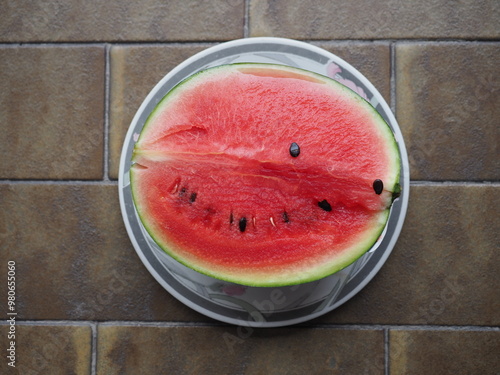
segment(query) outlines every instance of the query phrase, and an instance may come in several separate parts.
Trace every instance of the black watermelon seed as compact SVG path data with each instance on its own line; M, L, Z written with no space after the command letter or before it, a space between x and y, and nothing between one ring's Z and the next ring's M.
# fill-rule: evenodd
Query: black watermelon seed
M194 193L191 193L189 200L191 203L195 202L195 201L197 197L197 193L193 192Z
M244 217L242 217L239 221L239 228L241 232L244 232L246 228L247 224L247 219Z
M329 202L326 199L319 202L318 201L318 206L327 212L332 211L332 208Z
M287 212L285 211L283 211L282 216L284 222L287 223L289 222L289 218Z
M232 224L233 224L234 220L233 214L231 211L229 218L229 223Z
M383 186L383 181L379 179L376 179L373 183L373 188L376 194L379 195L382 193L384 185Z
M298 144L294 142L290 145L289 151L291 156L294 157L298 157L300 153L300 148Z
M186 193L187 189L188 188L184 187L180 190L179 195L182 196Z

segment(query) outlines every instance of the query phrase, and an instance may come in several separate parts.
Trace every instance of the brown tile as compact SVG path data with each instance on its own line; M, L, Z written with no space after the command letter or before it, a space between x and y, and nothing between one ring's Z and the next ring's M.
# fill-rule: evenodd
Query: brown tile
M208 321L169 295L151 276L135 252L125 231L119 208L117 186L109 184L17 184L0 184L0 264L6 264L10 260L16 261L18 310L20 319L35 319L132 320ZM6 280L7 267L0 267L0 279ZM7 294L1 293L0 306L6 306Z
M53 374L91 374L91 356L92 331L90 326L80 325L63 326L63 325L31 325L17 324L14 326L14 331L11 331L10 325L0 325L1 336L6 340L2 342L6 345L2 345L2 352L9 353L6 355L2 355L2 361L0 361L0 371L2 374L43 375L53 375ZM15 368L8 364L13 358L5 358L11 353L7 351L11 348L11 341L14 341L13 348L15 348ZM15 337L7 341L9 333L13 333Z
M452 374L457 375L464 374L498 374L500 367L500 331L437 331L393 330L390 334L390 374L433 374L440 375Z
M500 176L500 162L499 155L500 133L498 122L500 115L500 82L497 62L500 58L500 43L403 43L396 46L396 91L397 117L405 138L409 155L412 180L498 180Z
M116 185L27 184L0 184L0 262L17 261L19 314L21 319L46 319L207 321L211 320L193 311L172 297L152 278L135 253L125 232L119 210ZM322 323L500 325L497 312L500 308L497 293L499 282L498 263L495 256L498 252L500 222L497 213L500 202L500 189L496 186L412 186L408 215L396 248L375 278L355 297L338 309L314 321ZM0 306L6 306L6 293L0 296ZM6 279L6 269L0 267L0 279Z
M345 60L361 72L377 89L382 95L389 104L390 102L390 68L391 62L390 51L390 47L388 43L348 43L323 42L321 43L311 43L336 55Z
M243 37L244 11L244 0L232 0L220 2L192 1L169 1L151 0L126 3L114 0L103 2L95 0L82 2L73 0L65 2L8 2L4 4L0 18L0 41L8 42L47 41L173 41L200 40L224 40Z
M0 92L0 153L2 160L0 167L0 178L21 179L97 179L102 177L103 153L104 83L105 56L103 47L91 46L75 46L53 47L42 46L38 47L0 47L0 59L2 66L0 70L0 81L2 85Z
M497 211L500 206L500 188L491 186L412 186L409 209L401 235L392 254L374 279L357 295L341 307L316 321L332 323L355 323L477 325L495 326L500 324L498 289L500 282L498 257L500 240L500 218Z
M307 373L322 374L343 374L348 372L355 374L384 374L384 336L382 331L366 330L310 329L299 328L291 329L257 329L238 327L150 327L117 326L99 325L98 332L97 374L118 373L122 374L155 373L198 374L303 374Z
M111 178L118 178L119 161L124 139L129 126L137 110L151 89L171 70L186 59L198 52L208 47L208 45L169 45L167 46L112 46L110 54L111 58L110 109L110 156L109 173Z
M437 1L427 0L416 2L406 2L398 0L391 0L374 4L368 0L353 2L330 1L326 0L310 2L295 0L255 0L250 2L250 36L276 36L300 39L369 39L402 38L497 38L500 34L500 7L496 1L492 0L477 2L473 0L464 0L452 7L446 0Z

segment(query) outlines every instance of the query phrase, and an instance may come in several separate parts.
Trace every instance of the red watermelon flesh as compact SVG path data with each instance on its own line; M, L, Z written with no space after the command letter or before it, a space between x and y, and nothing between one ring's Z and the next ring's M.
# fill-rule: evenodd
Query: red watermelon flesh
M192 76L175 87L157 106L148 119L135 146L131 173L131 185L135 204L142 223L161 248L180 262L202 273L221 279L247 285L262 286L290 285L315 280L331 274L349 265L370 248L383 231L394 195L398 192L400 163L398 148L391 130L371 105L355 93L329 78L295 68L266 64L234 64L209 69Z

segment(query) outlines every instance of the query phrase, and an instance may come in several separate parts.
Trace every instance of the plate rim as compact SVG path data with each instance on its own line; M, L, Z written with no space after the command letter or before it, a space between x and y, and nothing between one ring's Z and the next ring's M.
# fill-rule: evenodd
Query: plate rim
M197 312L216 320L236 325L255 327L277 327L291 325L304 322L328 313L346 302L353 297L370 282L383 266L393 249L402 229L408 208L410 184L409 179L409 166L407 153L403 137L395 116L386 101L372 83L352 65L336 55L310 43L285 38L269 37L251 37L224 42L207 48L197 53L185 60L167 73L153 88L145 98L136 112L130 124L125 137L120 157L118 181L119 198L122 217L129 237L136 252L144 265L161 286L174 297ZM286 47L294 47L317 53L330 61L340 63L343 68L348 68L350 73L354 72L357 79L365 85L374 95L379 97L379 102L388 118L389 125L395 134L400 151L402 180L404 189L398 200L400 206L396 224L392 230L388 245L376 263L366 275L344 296L326 309L302 316L281 321L253 321L222 315L206 309L185 296L170 285L157 271L147 258L134 235L129 219L124 194L126 154L136 126L141 115L151 103L168 81L197 61L222 51L249 45L282 45ZM165 266L165 270L169 271Z

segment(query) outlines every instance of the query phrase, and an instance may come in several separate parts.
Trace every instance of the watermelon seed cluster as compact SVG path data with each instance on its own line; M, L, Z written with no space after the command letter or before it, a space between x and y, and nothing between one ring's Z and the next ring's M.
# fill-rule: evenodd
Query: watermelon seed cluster
M171 191L173 194L177 193L180 198L187 199L190 204L194 203L197 198L197 192L191 192L187 198L188 190L185 186L179 189L180 179L177 178ZM375 194L380 195L383 191L384 186L382 180L376 179L372 184ZM332 205L325 199L317 202L318 207L327 212L332 212ZM238 227L241 233L245 232L247 227L248 221L246 217L241 217L238 222ZM298 156L300 149L298 145L294 142L290 147L290 153L293 157L292 150ZM290 219L286 210L284 210L281 215L282 219L284 223L289 223ZM232 211L229 216L229 223L231 226L234 222L234 216ZM273 216L269 216L269 220L272 226L276 227ZM252 217L252 222L255 227L256 224L256 218ZM206 215L214 215L211 209Z
M188 200L190 204L195 202L197 197L197 193L195 192L191 192L191 193L189 196ZM186 187L182 187L178 192L179 197L181 198L185 197L188 190ZM171 191L173 195L174 194L177 192L179 185L179 183L178 179L175 181L175 185Z
M238 227L241 233L245 232L246 228L247 228L248 220L246 217L241 217L238 222ZM290 219L288 213L285 211L283 211L281 216L284 223L289 223ZM231 226L234 222L234 216L232 211L229 216L229 223ZM271 216L270 215L269 220L270 222L273 227L276 227L276 225L273 217ZM256 217L252 217L252 223L255 228L256 222Z

